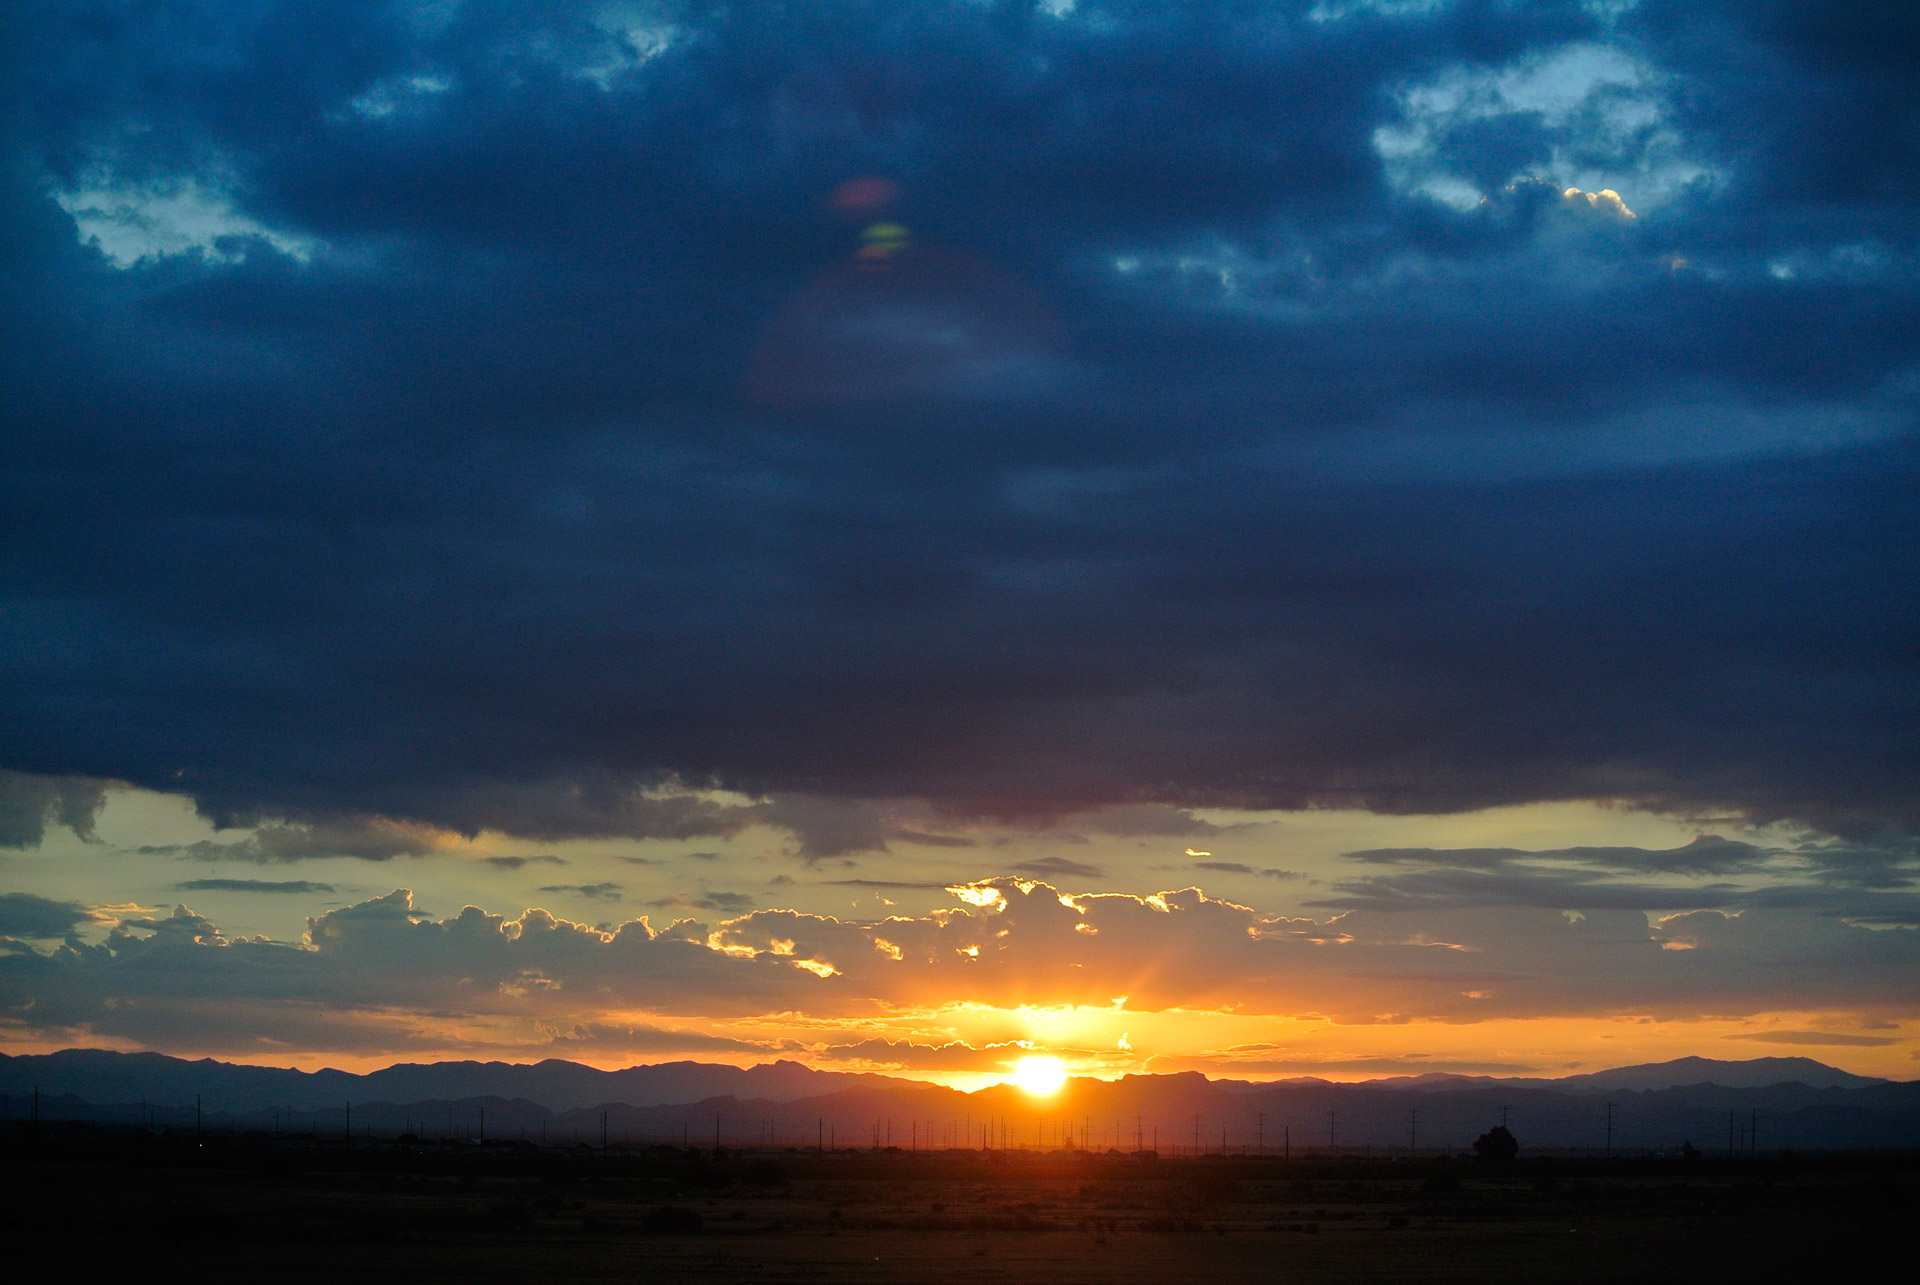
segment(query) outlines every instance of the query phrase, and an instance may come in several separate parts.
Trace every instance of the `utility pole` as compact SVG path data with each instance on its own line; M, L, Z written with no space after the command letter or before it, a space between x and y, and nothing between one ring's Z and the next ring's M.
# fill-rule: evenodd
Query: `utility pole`
M1290 1161L1290 1124L1284 1126L1283 1143L1283 1160Z
M1730 1109L1728 1127L1728 1154L1730 1158L1736 1153L1735 1136L1737 1116L1737 1110Z
M1508 1127L1509 1123L1510 1108L1503 1105L1501 1109L1501 1127L1504 1129Z
M200 1137L202 1133L202 1112L201 1099L200 1095L196 1095L196 1138ZM36 1089L36 1121L37 1119L37 1106L38 1092Z
M485 1140L485 1111L484 1104L479 1105L478 1134L478 1139L483 1145Z
M1609 1102L1605 1105L1606 1117L1606 1157L1611 1158L1615 1105Z
M1201 1154L1200 1133L1200 1115L1196 1114L1194 1118L1193 1141L1193 1154L1196 1158Z
M1264 1112L1257 1114L1257 1134L1256 1155L1264 1155Z
M1750 1122L1748 1133L1748 1146L1750 1156L1757 1157L1757 1107L1751 1109Z
M1337 1127L1337 1111L1329 1110L1329 1152L1333 1151L1336 1147Z
M823 1117L817 1117L816 1124L816 1150L824 1153L824 1128Z
M1417 1109L1412 1109L1410 1115L1409 1152L1413 1152L1417 1147L1417 1135L1418 1113Z

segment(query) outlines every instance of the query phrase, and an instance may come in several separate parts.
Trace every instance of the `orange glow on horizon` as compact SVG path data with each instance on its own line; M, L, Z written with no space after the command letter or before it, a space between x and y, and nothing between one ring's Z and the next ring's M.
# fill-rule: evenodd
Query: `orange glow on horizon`
M1341 1083L1432 1072L1548 1078L1695 1055L1734 1061L1767 1056L1806 1056L1854 1073L1911 1081L1920 1026L1898 1022L1875 1028L1874 1042L1810 1042L1797 1032L1848 1028L1850 1022L1827 1013L1782 1011L1737 1018L1660 1019L1655 1016L1495 1018L1475 1023L1413 1022L1339 1023L1322 1016L1290 1017L1203 1009L1047 1008L960 1003L853 1017L786 1014L728 1020L610 1010L602 1020L646 1032L646 1041L556 1041L551 1030L514 1021L425 1021L422 1015L352 1011L344 1015L384 1029L389 1040L364 1040L362 1049L293 1049L196 1043L158 1049L170 1055L314 1071L330 1068L362 1074L397 1064L472 1059L532 1064L553 1056L605 1070L684 1059L743 1067L788 1060L822 1071L869 1072L972 1092L1003 1084L1029 1090L1023 1067L1030 1058L1055 1063L1061 1074L1098 1079L1197 1071L1212 1078L1265 1082L1307 1076ZM59 1038L0 1039L0 1052L24 1055L80 1046L144 1052L135 1040Z

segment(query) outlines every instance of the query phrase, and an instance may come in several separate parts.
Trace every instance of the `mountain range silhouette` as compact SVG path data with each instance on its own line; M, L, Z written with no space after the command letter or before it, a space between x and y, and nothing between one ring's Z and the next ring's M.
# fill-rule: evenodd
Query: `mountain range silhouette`
M869 1073L819 1071L788 1060L748 1067L676 1061L607 1071L556 1058L532 1064L460 1061L396 1065L362 1075L329 1069L313 1072L139 1053L69 1049L48 1055L0 1056L0 1111L17 1121L37 1104L41 1117L180 1128L196 1119L203 1127L468 1138L770 1147L993 1147L1190 1152L1459 1150L1493 1123L1508 1119L1525 1146L1539 1149L1678 1148L1684 1143L1733 1150L1920 1147L1920 1084L1861 1077L1800 1056L1729 1061L1692 1057L1552 1079L1440 1074L1337 1083L1308 1076L1273 1082L1210 1079L1196 1072L1072 1080L1055 1096L1038 1100L1007 1084L965 1093L924 1082Z

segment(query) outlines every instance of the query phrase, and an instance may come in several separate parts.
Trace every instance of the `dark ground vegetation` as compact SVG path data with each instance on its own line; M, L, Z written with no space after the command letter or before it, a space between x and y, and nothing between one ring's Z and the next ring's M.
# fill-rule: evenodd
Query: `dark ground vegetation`
M0 1135L0 1207L15 1251L39 1244L109 1270L171 1260L300 1280L341 1277L440 1281L555 1278L681 1281L1140 1282L1202 1279L1300 1281L1691 1281L1729 1277L1822 1279L1902 1260L1920 1209L1920 1157L1908 1155L1526 1159L1493 1167L1458 1158L1387 1161L1360 1158L1159 1160L1060 1153L731 1154L659 1148L621 1153L490 1145L175 1133L65 1126Z

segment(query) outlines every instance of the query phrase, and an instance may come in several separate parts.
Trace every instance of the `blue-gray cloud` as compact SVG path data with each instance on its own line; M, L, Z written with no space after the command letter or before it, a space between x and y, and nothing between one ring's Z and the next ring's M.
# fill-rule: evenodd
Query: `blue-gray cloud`
M82 905L50 899L32 894L6 892L0 894L0 937L32 938L39 939L66 937L93 919L92 913Z
M480 858L485 863L502 869L517 870L531 864L568 865L567 859L551 854L537 854L535 855L497 855Z
M591 884L567 884L542 886L539 890L543 892L568 893L590 900L621 900L624 889L622 885L611 881L603 881Z
M597 19L575 5L94 4L19 6L5 17L0 313L10 426L0 445L0 762L34 782L115 779L188 792L217 820L279 823L277 837L206 857L408 856L422 841L363 821L391 817L530 837L727 835L761 819L796 830L804 858L942 837L846 800L923 799L950 819L1054 817L1104 805L1349 805L1408 812L1593 797L1802 820L1862 841L1920 823L1914 667L1920 216L1916 19L1897 5L1692 4L1379 7L1085 0L1062 17L1016 2L665 4ZM38 786L0 815L0 845L35 843L49 820L84 830L100 795ZM753 808L686 791L718 783L776 801Z
M1580 910L1599 908L1670 912L1764 906L1843 918L1856 923L1920 927L1920 896L1909 890L1920 878L1920 851L1904 836L1882 847L1821 841L1789 847L1766 847L1705 834L1678 848L1580 847L1547 850L1400 848L1348 852L1346 859L1392 872L1333 881L1331 893L1305 902L1319 908L1402 910L1513 905Z
M287 894L332 893L335 888L330 884L306 880L274 881L222 878L206 878L179 882L174 887L180 891L214 891Z
M105 783L96 779L79 778L39 777L0 769L0 848L23 848L39 845L49 823L67 828L83 839L93 837L93 824L105 798Z

